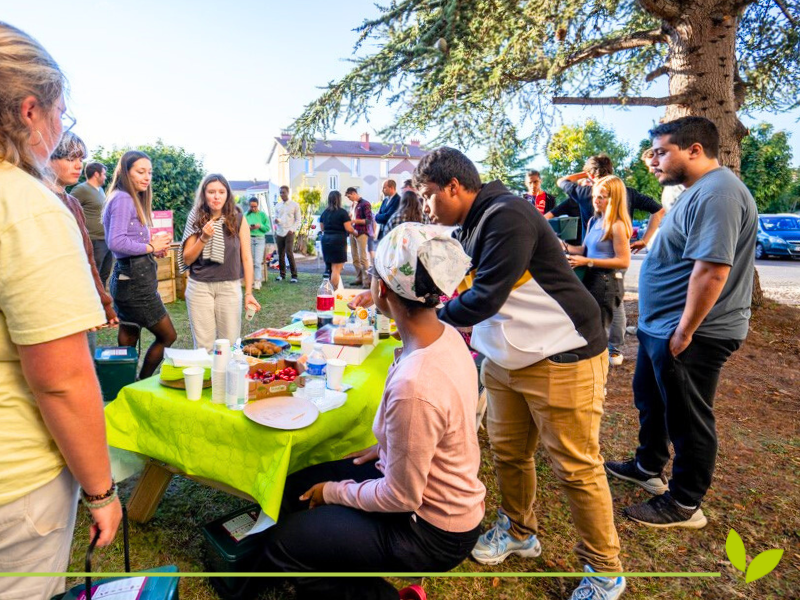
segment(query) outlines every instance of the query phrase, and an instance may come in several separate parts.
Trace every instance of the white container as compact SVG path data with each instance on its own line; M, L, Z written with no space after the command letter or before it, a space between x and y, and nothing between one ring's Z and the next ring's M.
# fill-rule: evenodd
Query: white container
M214 342L213 355L213 364L212 369L215 371L225 371L231 358L231 344L229 339L219 339Z
M327 388L331 390L340 391L342 386L342 380L347 363L343 360L335 358L332 358L327 360L326 375Z
M200 367L191 367L183 369L183 373L187 399L192 401L196 401L200 400L202 393L202 389L205 370Z
M337 358L344 360L349 365L354 366L362 364L374 349L376 345L372 344L357 346L350 346L322 343L324 353L328 359ZM377 339L377 331L375 336Z

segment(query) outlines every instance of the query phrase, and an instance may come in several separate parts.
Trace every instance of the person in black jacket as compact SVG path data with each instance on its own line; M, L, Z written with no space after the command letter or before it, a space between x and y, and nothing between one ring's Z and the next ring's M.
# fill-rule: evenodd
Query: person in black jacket
M542 548L536 535L538 527L534 509L536 485L534 454L540 441L551 456L553 471L565 490L580 539L575 549L587 572L622 572L619 541L614 522L612 500L599 449L599 432L608 366L607 337L601 325L599 306L570 269L559 240L542 215L529 203L509 191L499 180L482 185L475 165L460 151L443 146L422 158L413 177L433 223L462 226L454 235L471 258L472 268L459 288L460 294L443 305L438 318L459 328L473 327L472 346L486 357L480 373L488 394L488 429L502 500L497 521L480 538L471 555L482 564L499 564L513 553L526 557L540 556ZM584 577L571 598L600 598L617 600L626 588L624 577ZM371 295L365 291L350 306L363 306L371 303Z
M386 225L398 208L400 200L400 196L396 190L396 183L393 179L388 179L383 183L382 192L385 198L375 216L375 222L381 226L377 239L379 241L382 239L387 231Z

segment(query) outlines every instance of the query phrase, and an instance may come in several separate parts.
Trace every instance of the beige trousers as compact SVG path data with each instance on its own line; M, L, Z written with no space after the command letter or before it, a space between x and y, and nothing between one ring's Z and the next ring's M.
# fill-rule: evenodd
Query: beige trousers
M0 507L0 572L45 573L66 571L68 567L78 502L78 485L69 470L64 468L57 478L27 495L9 504ZM0 579L0 600L17 600L48 599L65 590L65 577L14 577Z
M366 287L370 279L367 270L369 266L368 237L365 233L358 236L349 236L349 241L353 265L356 272L356 279L364 283Z
M224 338L233 343L241 334L241 330L243 294L240 280L217 282L204 282L194 280L189 276L185 294L191 330L195 348L204 348L209 351L213 349L214 340Z
M488 360L483 363L482 376L488 395L487 427L502 499L502 508L511 520L511 534L520 539L537 532L535 509L536 486L535 451L540 441L551 458L553 471L566 493L574 523L580 538L576 548L578 557L597 571L620 572L622 568L619 559L620 544L614 523L612 499L599 448L599 434L608 368L608 354L605 350L601 355L574 363L556 363L547 359L520 370L507 370Z

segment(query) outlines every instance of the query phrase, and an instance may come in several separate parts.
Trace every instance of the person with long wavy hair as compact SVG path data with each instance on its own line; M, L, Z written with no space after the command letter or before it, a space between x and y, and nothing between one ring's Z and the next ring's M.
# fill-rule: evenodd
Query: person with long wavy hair
M140 380L152 376L163 358L164 350L176 341L177 334L158 291L157 266L155 258L162 256L168 251L171 240L167 234L151 236L152 218L152 163L147 153L134 150L123 153L115 169L103 217L107 245L116 259L109 287L120 322L118 337L118 345L136 347L143 328L149 330L156 338L147 351L139 375Z
M243 298L241 280L245 283L244 304L260 311L260 305L253 295L253 259L251 249L249 225L238 207L228 181L221 174L209 174L202 181L197 191L194 207L187 219L182 245L183 270L190 271L185 295L193 339L195 347L211 350L216 339L223 338L232 341L240 337Z
M107 321L93 282L77 221L45 184L48 161L64 132L75 123L67 112L64 95L66 80L54 58L34 39L13 26L0 22L0 238L0 458L0 572L64 573L68 567L80 487L93 524L89 538L99 533L99 546L108 546L114 539L122 514L110 467L101 393L87 342L86 331ZM65 577L0 577L0 598L49 598L64 591Z
M582 246L572 246L564 243L570 265L574 268L586 267L583 282L600 306L603 326L607 331L612 322L614 311L622 302L624 294L623 276L621 271L629 267L631 258L630 238L632 233L632 225L627 206L627 190L622 180L616 176L610 175L600 179L594 183L592 190L595 213L587 225L587 232ZM609 363L614 364L621 364L622 358L619 348L609 347Z
M424 224L428 224L430 220L423 210L422 201L416 192L412 191L405 191L401 197L396 211L388 221L386 225L386 234L399 225L405 222L415 222Z

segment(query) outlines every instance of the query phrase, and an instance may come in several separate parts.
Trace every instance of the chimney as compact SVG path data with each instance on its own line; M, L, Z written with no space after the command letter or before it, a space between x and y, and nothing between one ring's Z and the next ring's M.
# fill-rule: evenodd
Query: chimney
M419 147L420 145L420 140L418 139L411 139L409 143L410 146L415 147Z
M364 150L369 151L370 147L369 140L369 134L364 132L361 136L360 141L360 145Z
M283 130L282 129L280 138L283 140L286 140L291 139L291 134L289 131Z

